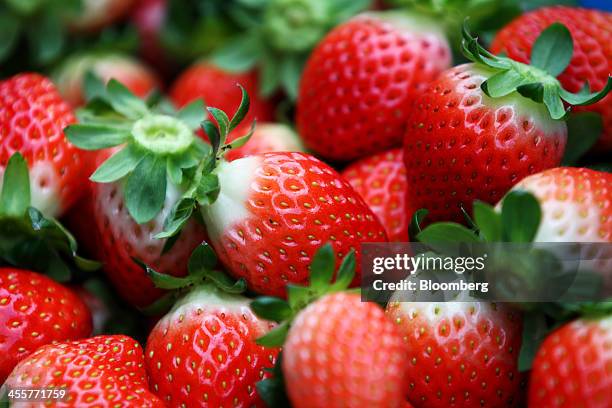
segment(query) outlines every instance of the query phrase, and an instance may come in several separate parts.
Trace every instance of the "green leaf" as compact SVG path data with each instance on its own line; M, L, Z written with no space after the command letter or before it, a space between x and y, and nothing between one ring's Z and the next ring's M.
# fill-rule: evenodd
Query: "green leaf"
M292 310L297 311L302 309L308 305L314 298L315 300L317 294L310 287L291 284L286 285L287 291L287 298L290 306Z
M436 223L430 225L417 234L416 239L419 241L427 244L432 243L444 243L467 242L479 242L478 238L474 233L474 232L459 224L448 222L442 222Z
M299 83L305 61L298 56L289 56L280 64L280 80L287 95L291 101L295 101L298 95Z
M204 276L211 281L219 288L224 292L234 294L240 294L244 292L247 288L246 281L243 279L235 280L233 279L223 272L216 270L208 270Z
M267 347L279 347L283 345L287 336L289 328L289 322L284 322L279 325L263 336L258 338L256 341L257 344Z
M176 163L173 157L166 157L166 163L167 173L170 180L173 184L179 186L182 182L183 178L183 174L182 170Z
M324 289L332 280L335 269L335 256L333 248L330 243L326 243L325 245L318 249L313 258L310 268L310 285L313 290L320 291Z
M259 46L257 37L249 34L245 34L227 42L221 47L215 51L211 58L213 63L223 69L233 72L243 72L249 70L254 67L259 56Z
M561 99L559 95L559 88L557 85L549 84L544 84L543 91L543 101L547 108L552 118L556 120L560 119L564 117L566 113L565 108Z
M125 190L125 197L127 209L134 220L139 224L147 222L153 219L159 212L164 204L167 184L166 165L162 159L147 155L139 163L128 177Z
M200 124L205 118L205 107L204 103L201 99L197 99L184 107L177 113L177 118L184 122L189 128L194 130L199 128Z
M143 156L129 145L124 148L112 156L103 163L98 168L92 175L90 179L95 182L100 183L107 183L119 180L134 170L143 158Z
M220 143L224 145L229 131L230 121L228 117L225 112L217 108L212 107L208 107L207 110L213 117L216 121L220 135Z
M95 98L99 98L106 99L107 95L106 92L106 88L105 84L101 78L96 75L93 71L89 70L85 74L83 80L83 89L86 101L90 101Z
M280 322L290 319L292 317L293 311L287 302L279 298L263 296L265 297L259 297L250 303L250 307L257 316L263 319L271 321Z
M533 241L539 227L541 218L541 211L539 203L535 197L529 192L521 190L513 190L506 195L502 201L501 222L502 220L503 241L525 243Z
M241 84L237 84L241 91L241 101L239 106L237 110L234 114L230 122L229 131L231 131L237 127L242 121L246 116L249 110L250 106L250 100L248 94L246 90Z
M30 54L35 63L41 65L48 64L58 57L64 45L65 41L63 29L64 26L56 14L52 13L42 13L35 24L30 24L25 27L29 42L28 42Z
M543 84L538 82L539 83L530 83L518 86L516 90L520 94L525 97L531 99L536 102L541 103L543 102Z
M260 83L260 92L262 96L267 97L271 97L279 87L281 83L280 68L279 64L275 61L264 60L260 69L260 73L259 77Z
M221 136L217 127L213 122L209 120L205 120L201 125L203 130L206 134L211 142L212 150L213 154L216 155L218 151L221 144Z
M176 235L182 228L189 219L194 210L196 201L192 198L183 198L177 202L164 222L164 230L154 237L158 239L168 238Z
M147 265L136 259L132 260L145 270L146 274L151 280L156 288L168 290L171 290L183 288L191 284L192 280L188 277L178 277L166 274L160 273L155 270Z
M87 124L74 124L65 128L64 132L69 141L76 146L85 150L97 150L115 146L126 142L131 135L130 131L124 127L118 127L109 125Z
M227 150L235 149L244 146L251 138L255 130L256 122L254 119L249 131L246 135L239 137L235 139L224 147Z
M481 88L490 97L496 98L505 96L515 91L519 86L524 85L526 81L525 77L511 68L510 70L502 71L492 76L481 84Z
M562 163L563 166L572 166L577 164L579 159L593 147L603 132L603 121L600 114L593 112L579 112L581 113L570 112L567 122L568 134L567 142Z
M580 106L589 105L597 102L604 98L612 89L612 77L608 75L608 79L605 87L601 91L592 93L588 93L588 84L585 85L584 91L574 94L570 93L563 89L560 90L560 95L563 100L574 106Z
M569 64L573 54L573 40L570 32L562 23L554 23L544 30L536 40L532 48L531 55L531 65L547 72L551 75L555 77L562 73Z
M478 200L473 202L473 212L476 223L480 231L480 235L487 242L499 242L502 238L502 227L500 214L496 213L494 208L488 204Z
M545 316L540 313L528 313L524 315L523 322L523 327L521 347L519 355L518 364L519 371L523 372L530 370L535 356L542 342L545 338L549 331L546 322Z
M136 96L123 85L115 79L111 79L107 85L107 91L111 104L116 111L131 119L141 118L149 112L148 108L145 102Z
M199 270L209 270L215 268L218 262L217 257L213 249L205 242L203 242L194 250L189 259L188 264L188 269L190 272L195 272Z
M31 198L30 193L30 186L28 168L26 161L20 153L15 153L10 158L5 169L2 186L2 190L0 193L0 214L9 216L20 217L24 215L30 203Z
M196 194L196 199L200 205L205 205L210 204L214 202L218 196L220 189L219 180L217 175L212 173L204 175L201 179L197 187Z
M420 225L428 214L430 212L426 209L420 209L415 211L411 218L411 222L409 226L409 239L413 239L420 233L422 229L421 229Z
M256 384L256 388L259 395L264 402L266 407L271 408L285 408L291 406L288 398L286 392L282 370L282 351L278 353L275 364L273 369L268 370L272 375L272 376L259 381Z
M331 291L339 291L347 289L350 285L353 280L355 275L356 263L356 258L354 250L351 250L343 259L337 273L336 280L331 286Z
M5 0L5 3L13 10L19 14L23 16L28 16L35 12L44 2L44 0Z
M21 28L20 23L17 19L10 15L5 13L0 15L0 61L4 61L10 54L14 50L18 40Z

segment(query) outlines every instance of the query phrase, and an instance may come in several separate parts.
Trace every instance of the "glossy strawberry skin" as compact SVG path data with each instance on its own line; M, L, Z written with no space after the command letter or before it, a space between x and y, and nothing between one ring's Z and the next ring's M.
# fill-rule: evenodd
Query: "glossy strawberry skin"
M423 24L392 14L384 18L384 14L367 13L338 26L322 40L310 56L301 79L297 108L297 127L308 148L324 158L337 161L349 161L401 145L406 126L406 115L410 108L410 101L451 64L451 55L447 41L431 24L428 29Z
M74 340L91 335L92 320L90 312L78 296L69 289L43 275L30 271L11 268L0 268L0 382L3 382L16 364L41 346L55 341Z
M280 296L284 296L286 283L306 283L309 275L309 266L317 249L331 241L339 262L352 249L356 250L358 268L354 284L359 282L360 242L386 242L387 238L383 227L362 199L338 173L329 166L308 154L283 152L261 154L222 164L217 170L221 187L220 195L215 203L204 210L202 214L212 243L222 263L233 276L245 278L250 288L259 293Z
M77 341L52 344L41 347L16 367L9 377L6 384L13 388L52 387L66 387L69 395L65 401L57 402L56 407L109 407L118 405L124 407L163 408L165 404L148 390L142 347L130 337L119 335L111 336L100 336Z
M63 128L76 121L75 117L69 105L65 102L49 79L38 74L20 74L0 82L0 173L2 173L11 155L19 151L28 163L30 170L32 205L49 216L58 216L67 210L81 196L81 187L86 181L85 163L89 157L86 153L78 149L68 142L63 133Z
M250 107L249 112L243 122L250 125L254 119L261 122L274 120L274 106L270 101L258 97L259 91L257 73L253 71L245 73L231 73L223 70L208 62L197 62L185 70L175 81L170 90L170 98L178 107L182 107L197 99L202 99L207 106L216 107L228 113L236 112L241 100L241 92L237 84L243 85L250 98Z
M583 168L558 167L527 177L513 188L526 190L534 194L540 203L542 211L542 221L534 241L543 242L612 242L612 174Z
M405 373L408 363L400 334L378 305L362 301L358 294L336 293L323 297L300 312L291 326L283 351L282 367L288 396L295 408L318 407L359 407L386 408L403 407L406 386Z
M567 128L564 122L551 120L543 105L537 104L515 93L503 98L491 99L482 92L480 85L491 74L470 64L464 64L445 71L414 103L413 110L408 118L409 128L405 135L404 156L408 180L408 215L421 208L429 210L428 221L464 221L460 206L470 213L472 203L475 199L494 204L516 183L528 175L559 165L564 151L567 135Z
M385 228L390 242L408 242L409 215L406 210L406 198L407 182L402 149L393 149L360 160L352 164L343 170L341 174L369 206Z
M407 397L414 406L426 406L431 408L455 406L462 407L480 406L501 407L518 406L521 394L521 381L518 369L518 355L521 343L521 319L516 313L501 305L482 302L413 303L391 301L387 307L387 314L395 323L403 336L405 351L409 361Z
M534 361L530 379L529 396L529 407L547 408L552 407L573 407L586 406L592 408L604 408L612 405L612 397L610 393L612 386L612 374L610 370L612 363L612 354L610 346L612 342L612 317L608 316L599 320L583 318L564 325L548 336L539 348Z
M550 25L556 22L564 24L571 32L574 45L574 52L571 62L564 72L558 77L564 88L572 92L577 92L582 89L587 80L593 91L599 91L605 86L608 76L612 70L612 35L610 31L612 24L612 13L601 11L570 7L556 6L540 8L522 15L500 30L492 43L491 48L494 53L504 53L514 60L525 63L529 62L532 47L540 33ZM591 111L601 113L604 123L604 129L599 146L606 151L612 150L612 96L608 96L594 105L583 107L576 107L575 111Z
M264 406L257 393L255 383L266 376L264 369L273 367L278 350L265 348L256 344L255 339L265 334L272 327L269 323L258 319L249 308L247 299L220 293L213 287L197 288L175 306L173 310L160 320L152 331L147 342L145 358L153 392L166 402L168 407L194 406L219 407L225 406L242 407Z

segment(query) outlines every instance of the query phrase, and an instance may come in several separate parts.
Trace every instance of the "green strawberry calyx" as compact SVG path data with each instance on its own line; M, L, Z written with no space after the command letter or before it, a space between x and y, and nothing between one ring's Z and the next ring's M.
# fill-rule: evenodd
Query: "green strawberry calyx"
M77 243L73 236L57 220L45 216L37 209L31 206L30 183L27 164L21 153L15 153L10 158L5 169L0 197L0 265L9 265L28 269L44 273L58 282L65 282L69 280L73 270L92 271L100 267L98 263L79 256Z
M564 118L567 112L565 105L579 106L590 105L604 98L612 88L612 76L608 76L606 86L598 92L590 93L588 82L579 93L571 93L565 90L556 77L562 73L569 64L573 54L573 41L569 30L560 23L554 23L542 32L532 47L531 60L531 65L523 64L506 57L493 55L478 43L478 37L473 36L469 31L466 19L462 31L462 52L469 60L487 67L495 72L492 76L482 83L481 88L486 95L493 98L498 98L517 92L521 95L534 101L545 105L551 117L556 120Z
M176 303L177 299L189 292L204 285L211 285L225 293L236 294L243 293L246 289L246 283L244 279L234 280L217 268L218 260L214 251L205 241L193 251L188 262L188 274L183 277L178 277L157 272L152 268L144 264L138 260L134 259L144 270L153 283L157 288L169 291L157 301L141 310L146 314L153 315L158 315L163 313L171 308Z
M292 284L287 284L287 300L268 296L262 296L251 302L251 308L255 314L264 319L277 322L278 326L257 340L258 344L268 347L277 347L283 344L293 319L299 312L311 303L327 294L347 290L354 277L356 260L353 249L344 257L336 273L335 272L336 259L332 245L328 243L319 249L313 258L310 268L311 272L309 286L304 286Z

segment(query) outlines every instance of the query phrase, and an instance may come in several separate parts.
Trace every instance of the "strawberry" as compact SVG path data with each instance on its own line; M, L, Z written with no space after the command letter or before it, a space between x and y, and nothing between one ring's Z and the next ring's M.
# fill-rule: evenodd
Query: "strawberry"
M110 80L105 91L91 101L96 110L82 110L82 123L67 128L66 133L75 144L89 150L103 149L97 153L98 168L92 175L91 194L81 209L87 211L92 226L90 244L97 246L96 254L120 294L133 305L145 307L161 296L162 291L156 289L134 259L139 260L153 266L162 272L177 275L185 274L189 254L205 237L203 230L195 221L190 222L177 240L155 239L156 234L162 231L165 218L184 192L186 181L207 148L193 132L204 112L201 102L192 103L174 116L159 113L134 95L116 80Z
M341 174L369 206L385 228L389 241L408 242L408 233L409 215L406 211L406 194L407 186L406 173L403 161L403 149L394 149L382 153L376 154L353 163L343 170Z
M610 345L612 341L612 315L601 318L580 318L561 327L548 336L544 341L536 354L530 378L528 407L551 407L608 407L612 405L612 398L609 393L612 383Z
M163 402L148 390L142 347L130 337L119 335L111 336L99 336L82 340L45 345L18 364L7 379L6 386L13 389L38 387L59 388L66 388L67 396L56 406L75 407L87 407L110 406L160 408L164 407Z
M84 104L86 93L83 89L85 73L90 71L105 83L114 78L128 88L131 92L140 97L145 97L155 89L160 88L161 83L158 77L149 67L127 55L117 54L80 54L68 58L56 72L54 78L57 88L67 101L74 107L78 107Z
M560 167L547 170L524 179L515 186L512 190L525 190L531 192L539 201L542 211L542 221L533 241L540 242L612 242L612 174L583 168Z
M379 12L362 14L337 27L322 40L310 56L300 82L300 90L297 103L297 128L307 147L325 158L340 161L348 161L401 145L406 128L406 116L410 109L411 101L434 79L451 64L451 53L445 37L434 22L394 12Z
M275 123L259 123L248 143L241 147L228 151L225 157L229 161L239 158L260 153L275 152L304 152L305 149L300 138L289 126ZM239 134L245 133L238 130L235 132Z
M406 371L408 360L399 331L377 304L361 301L359 294L343 292L354 278L355 266L355 251L349 252L338 269L334 283L335 255L331 244L326 244L316 254L311 265L310 286L306 287L290 284L288 302L277 298L261 297L252 302L251 307L261 317L278 321L279 325L265 336L259 339L259 343L270 347L284 344L281 364L282 372L274 372L274 377L260 382L257 387L263 397L272 397L277 383L284 380L286 391L293 407L379 407L383 408L405 407Z
M204 405L214 407L230 406L243 407L263 406L255 389L256 382L265 376L263 370L274 365L278 349L267 349L255 343L256 338L267 333L271 327L270 323L257 318L249 308L248 299L238 295L224 292L213 281L206 283L196 283L153 328L147 341L145 362L153 392L165 401L168 407ZM190 276L181 279L171 278L172 288L180 288L183 283L191 284L195 275L216 264L216 258L210 248L205 245L198 248L190 261ZM164 284L164 276L153 272L155 278Z
M139 42L139 53L142 58L158 70L164 74L168 74L172 67L164 49L162 45L161 33L163 29L166 19L167 9L167 0L138 0L135 5L130 15L130 20L138 32Z
M240 104L240 91L235 84L241 84L252 97L250 111L244 122L249 124L255 119L261 122L270 121L274 119L274 107L271 101L257 97L258 93L258 80L255 72L235 73L221 69L212 63L204 61L198 61L182 73L174 82L170 90L170 96L175 105L180 108L197 99L202 99L207 106L214 106L226 112L234 112Z
M395 322L403 337L404 349L409 362L407 395L410 402L416 406L438 407L459 406L488 406L495 407L516 406L520 396L520 378L518 370L518 355L521 344L521 319L519 315L501 304L489 303L479 301L438 303L420 302L397 302L392 299L387 308L387 315Z
M29 167L31 191L31 204L48 216L57 216L68 210L71 205L77 201L82 192L81 186L86 182L85 163L89 156L71 144L64 136L63 128L76 120L70 107L61 97L49 79L37 74L20 74L0 82L0 175L2 175L10 157L17 151L25 157Z
M604 89L608 77L612 69L612 49L609 44L612 40L609 28L612 24L612 13L594 10L571 7L555 6L541 8L522 15L500 30L492 42L491 51L497 54L502 53L519 62L528 63L530 59L530 52L539 34L552 23L559 22L565 25L571 33L574 45L574 54L566 70L561 73L558 78L565 88L572 92L580 91L584 85L586 80L594 91ZM600 143L601 147L606 151L612 150L612 97L608 96L594 105L577 108L576 111L592 111L601 114L604 124L604 129Z
M503 57L496 57L481 47L464 27L464 53L473 63L461 65L444 72L415 102L408 120L410 127L406 133L404 147L408 181L408 205L410 214L420 208L429 210L431 220L462 220L461 207L470 213L473 200L496 203L511 187L527 175L549 168L558 166L563 155L567 134L567 126L560 119L565 116L564 101L576 105L592 103L604 97L612 85L612 81L608 81L608 86L598 94L569 94L554 77L565 68L571 57L571 37L567 29L559 24L554 24L543 33L532 52L534 66L525 65Z
M74 31L81 32L88 32L97 31L111 24L116 22L126 16L135 2L135 0L82 0L81 3L79 13L75 15L70 19L69 24L70 28Z
M83 302L71 290L43 275L26 270L11 268L0 268L0 382L4 382L9 374L17 363L41 346L56 341L73 340L89 336L92 329L91 314Z

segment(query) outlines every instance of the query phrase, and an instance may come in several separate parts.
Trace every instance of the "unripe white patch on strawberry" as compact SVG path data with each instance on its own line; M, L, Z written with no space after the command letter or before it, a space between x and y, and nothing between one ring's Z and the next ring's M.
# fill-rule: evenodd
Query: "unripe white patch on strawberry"
M220 192L218 197L214 203L210 205L202 207L201 212L207 227L207 231L211 240L218 241L225 230L234 225L243 221L251 215L245 205L248 199L251 184L254 180L256 171L260 168L262 162L262 158L257 156L249 156L229 162L221 162L215 171L219 178Z
M272 123L261 123L263 124L258 124L254 134L250 142L252 143L254 138L258 138L258 136L264 136L265 142L261 143L270 147L270 151L304 151L304 147L302 142L298 135L289 127L285 125Z
M51 217L55 217L59 216L62 210L60 206L61 199L60 196L60 181L56 171L52 165L43 161L33 163L29 170L30 188L30 194L31 198L30 205L40 211L46 216ZM0 191L2 190L4 173L5 168L0 168Z

